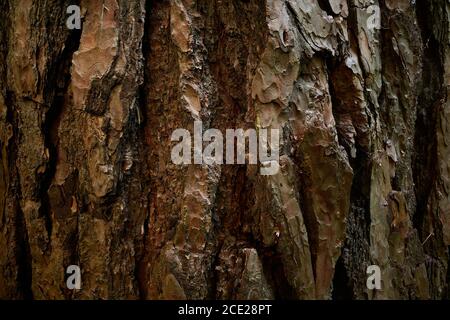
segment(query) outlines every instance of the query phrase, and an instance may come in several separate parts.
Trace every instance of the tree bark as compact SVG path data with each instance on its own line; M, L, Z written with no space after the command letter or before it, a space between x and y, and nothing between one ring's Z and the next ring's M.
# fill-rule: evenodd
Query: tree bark
M441 0L154 0L84 0L74 1L2 0L0 10L0 299L445 299L450 297L450 107L448 97L450 62L450 2ZM270 128L281 130L280 171L272 176L261 176L258 165L176 165L171 161L172 133L177 127L193 131L194 121L202 121L204 129ZM66 267L78 264L82 275L82 289L70 291L66 286ZM69 30L66 26L68 5L80 5L82 16L82 30ZM383 290L369 290L366 284L368 265L380 266Z

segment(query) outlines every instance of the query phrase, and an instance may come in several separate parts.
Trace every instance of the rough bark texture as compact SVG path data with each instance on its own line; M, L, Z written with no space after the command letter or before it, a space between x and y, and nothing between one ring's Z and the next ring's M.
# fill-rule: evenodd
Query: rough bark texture
M450 65L450 3L446 0L125 0L81 1L0 0L0 299L72 299L441 299L449 297L450 195L450 108L448 96ZM204 129L275 128L282 130L280 171L274 176L261 176L257 165L174 165L171 160L171 133L178 128L192 129L195 120L202 120ZM74 263L82 269L82 289L73 291L65 287L65 269ZM66 7L76 3L82 8L82 30L66 29ZM376 264L382 270L382 291L366 289L367 266ZM370 28L373 5L381 9L381 28Z

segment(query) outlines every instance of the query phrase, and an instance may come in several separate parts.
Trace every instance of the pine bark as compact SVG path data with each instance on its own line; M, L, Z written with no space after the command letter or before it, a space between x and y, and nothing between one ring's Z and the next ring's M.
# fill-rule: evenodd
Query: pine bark
M102 0L1 0L0 13L0 299L445 299L450 297L450 103L448 97L450 65L450 2L441 0ZM171 133L178 128L193 130L194 121L202 121L204 129L273 128L282 130L280 171L274 176L260 176L257 165L175 165L171 160ZM82 290L68 290L65 284L67 266L79 265L82 272ZM69 30L66 26L68 5L80 5L82 12L82 30ZM368 290L366 268L378 264L382 273L382 290ZM374 8L380 8L380 28L370 26Z

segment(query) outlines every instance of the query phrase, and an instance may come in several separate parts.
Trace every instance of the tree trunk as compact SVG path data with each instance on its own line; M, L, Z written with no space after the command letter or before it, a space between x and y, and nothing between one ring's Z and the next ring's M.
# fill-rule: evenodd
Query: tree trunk
M441 0L132 0L74 1L2 0L0 10L0 299L449 299L450 207L450 107L448 97L450 65L450 2ZM274 175L260 175L259 165L175 164L171 158L173 131L181 127L193 133L194 121L202 121L203 129L280 129L280 170ZM82 30L69 30L66 25L68 5L81 6ZM74 264L81 268L81 290L66 288L67 267ZM382 291L367 288L367 266L380 266Z

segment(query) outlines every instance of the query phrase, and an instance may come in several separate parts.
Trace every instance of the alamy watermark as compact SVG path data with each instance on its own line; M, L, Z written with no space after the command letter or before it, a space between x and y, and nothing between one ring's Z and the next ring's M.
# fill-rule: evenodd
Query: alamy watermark
M274 175L278 173L279 169L279 154L280 136L279 129L248 129L244 131L243 129L227 129L225 132L225 144L224 141L224 136L220 130L216 129L208 129L203 132L203 125L201 121L195 121L194 125L193 140L190 131L183 129L177 129L172 133L171 142L179 142L172 148L171 155L171 159L174 164L202 164L211 165L216 164L220 165L225 164L261 164L260 173L263 175ZM203 148L204 142L210 143Z
M377 265L370 265L372 266L368 266L366 272L368 276L367 279L366 283L367 289L372 290L381 290L381 270L379 266Z
M77 30L81 29L81 8L77 5L68 5L66 12L69 16L66 21L66 25L69 30L77 29ZM380 7L375 4L367 7L367 13L370 15L367 19L367 28L371 30L377 30L381 29L381 20Z
M81 288L81 270L79 266L77 265L71 265L67 267L66 273L68 276L66 281L66 285L68 289L73 290L80 290Z
M79 6L77 5L71 5L67 7L66 13L70 15L67 19L66 21L66 25L69 30L72 30L77 29L77 30L81 29L81 10Z
M381 29L381 16L380 7L377 5L372 5L368 7L367 8L367 13L371 15L367 18L367 28L370 30L377 30Z

